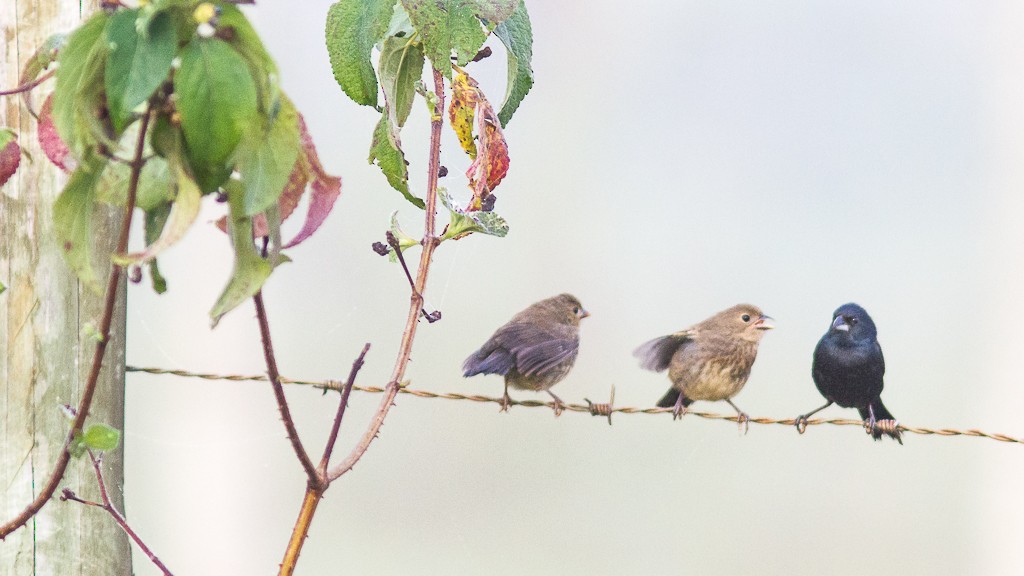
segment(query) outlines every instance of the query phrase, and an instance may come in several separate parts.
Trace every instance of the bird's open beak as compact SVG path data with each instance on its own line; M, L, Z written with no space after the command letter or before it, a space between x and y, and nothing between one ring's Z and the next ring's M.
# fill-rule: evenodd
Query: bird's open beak
M775 326L771 317L765 315L761 315L757 320L754 325L756 329L762 330L766 330L773 329Z
M849 324L847 324L845 319L842 315L838 315L834 320L831 327L835 330L841 331L848 332L850 328Z

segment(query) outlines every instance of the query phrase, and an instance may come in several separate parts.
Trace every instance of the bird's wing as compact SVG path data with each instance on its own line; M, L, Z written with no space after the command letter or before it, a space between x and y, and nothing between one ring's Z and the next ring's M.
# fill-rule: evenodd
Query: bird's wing
M479 374L495 374L506 375L515 365L515 358L510 351L501 347L494 347L492 338L482 347L467 358L463 365L463 377L469 377Z
M642 368L658 372L667 369L673 356L680 347L693 343L695 334L693 330L684 330L651 340L637 348L632 354L639 359Z
M515 369L524 376L533 376L542 375L551 369L572 358L577 354L579 345L578 332L571 327L561 325L547 326L530 323L507 324L500 334L494 335L514 357Z

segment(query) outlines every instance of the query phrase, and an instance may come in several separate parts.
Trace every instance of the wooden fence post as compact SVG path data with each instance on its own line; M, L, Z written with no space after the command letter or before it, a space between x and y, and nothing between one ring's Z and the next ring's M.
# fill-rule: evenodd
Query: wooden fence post
M51 208L67 177L49 163L38 145L35 121L25 109L19 96L0 98L0 124L18 132L20 145L32 158L23 157L18 173L0 189L0 281L8 287L0 296L0 522L11 519L32 500L51 472L71 423L58 406L77 403L88 372L95 342L87 325L98 326L103 298L80 286L64 262L54 234ZM0 541L0 573L15 575L86 574L128 576L132 573L129 542L111 518L99 509L58 500L59 492L28 525ZM0 9L0 87L8 89L18 85L21 66L51 34L70 31L97 8L93 0L1 0ZM123 430L125 325L125 287L122 282L104 365L88 422L103 422ZM87 457L73 460L61 485L73 489L80 497L99 500L95 477ZM123 511L123 452L120 448L105 455L104 468L113 501ZM114 209L94 219L96 235L109 253L115 244L121 220ZM33 92L36 111L53 85L51 80ZM101 278L107 275L109 262L99 262Z

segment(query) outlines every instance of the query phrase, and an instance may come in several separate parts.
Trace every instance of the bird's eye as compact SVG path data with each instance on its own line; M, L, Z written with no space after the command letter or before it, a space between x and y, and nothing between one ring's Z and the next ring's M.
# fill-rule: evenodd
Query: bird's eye
M749 314L743 314L741 318L743 322L749 322L751 318Z
M578 315L580 313L580 309L578 306L574 306L576 307L573 307L573 313Z
M850 324L856 325L859 321L859 319L855 317L853 317L849 319Z

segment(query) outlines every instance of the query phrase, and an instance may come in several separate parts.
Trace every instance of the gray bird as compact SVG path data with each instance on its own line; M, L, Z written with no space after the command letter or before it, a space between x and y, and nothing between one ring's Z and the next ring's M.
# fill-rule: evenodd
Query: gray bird
M562 412L565 403L549 389L566 377L575 363L579 346L579 325L581 320L589 315L577 298L569 294L562 294L538 302L518 313L490 337L481 348L468 357L463 364L463 376L469 377L479 374L499 374L505 376L505 388L501 411L507 411L511 402L507 388L546 391L554 400L555 416Z
M748 304L740 304L723 311L687 329L652 340L633 351L643 368L658 372L668 369L668 374L673 386L656 405L660 407L674 407L673 419L681 418L690 404L697 400L719 401L724 400L737 411L739 425L744 429L749 419L731 400L745 385L756 357L759 343L766 330L774 328L770 317L764 315L758 307Z

